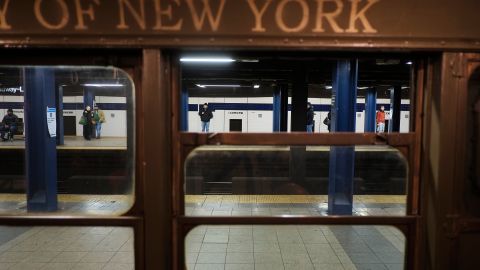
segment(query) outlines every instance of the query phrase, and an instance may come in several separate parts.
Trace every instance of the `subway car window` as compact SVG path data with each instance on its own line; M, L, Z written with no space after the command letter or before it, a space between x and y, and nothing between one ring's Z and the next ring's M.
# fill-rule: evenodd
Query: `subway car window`
M185 240L186 267L190 270L197 269L404 269L406 238L396 227L384 226L365 226L355 225L351 226L337 225L240 225L220 226L198 226L190 231Z
M195 149L188 157L185 164L185 213L189 216L281 216L285 215L310 216L345 215L364 216L405 216L408 167L407 162L399 150L386 146L202 146Z
M60 226L56 227L0 226L1 235L0 240L0 259L2 269L104 269L115 270L119 269L134 270L134 238L133 229L126 227L90 227L85 226L73 227Z
M1 137L0 150L4 158L0 165L0 214L34 214L39 213L91 215L117 215L125 212L133 205L134 167L134 105L133 101L134 85L128 75L121 70L111 67L25 66L0 67L0 85L1 113L0 133Z
M312 55L291 55L283 53L234 53L184 53L180 58L182 70L182 82L180 112L180 126L182 131L197 132L288 132L295 131L316 133L339 132L375 132L379 133L392 132L409 132L410 122L411 60L406 56L349 58L319 57Z

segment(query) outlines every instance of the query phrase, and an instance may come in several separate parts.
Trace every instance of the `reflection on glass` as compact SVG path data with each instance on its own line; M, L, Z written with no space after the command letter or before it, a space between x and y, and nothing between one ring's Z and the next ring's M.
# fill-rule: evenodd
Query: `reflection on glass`
M123 269L134 270L134 240L133 229L125 227L18 227L0 226L1 235L0 242L0 261L3 269L107 269L112 270Z
M346 226L334 225L330 226L312 225L300 225L296 226L274 225L270 226L258 225L232 225L230 226L199 226L190 231L185 240L186 265L188 269L291 269L295 268L306 269L404 269L406 238L396 227L384 226Z
M128 210L133 201L134 150L134 112L133 101L134 85L126 73L118 69L110 67L79 67L19 66L17 67L0 67L0 113L3 120L0 126L0 134L5 138L0 144L0 151L5 158L0 164L0 213L55 213L109 215L122 213Z
M367 146L343 147L352 149L353 161L348 165L339 165L346 157L338 156L336 160L336 166L332 166L332 149L326 146L203 146L194 150L187 160L185 167L185 189L186 215L212 216L257 216L298 215L317 216L343 214L336 212L332 212L328 204L340 192L352 196L351 214L363 216L374 215L405 215L407 171L407 163L401 154L393 148L385 146ZM345 178L347 169L351 171L350 178L342 180L350 184L350 190L342 189L332 189L332 185L341 178Z

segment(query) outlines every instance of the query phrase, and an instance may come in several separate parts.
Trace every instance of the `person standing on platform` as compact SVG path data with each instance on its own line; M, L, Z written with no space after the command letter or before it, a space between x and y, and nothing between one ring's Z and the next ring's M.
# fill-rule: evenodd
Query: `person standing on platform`
M101 135L101 131L102 125L105 121L105 115L103 111L104 110L99 109L98 105L95 105L94 110L95 132L96 130L95 135L96 139L100 139Z
M384 106L381 106L379 111L376 114L377 134L378 133L383 133L385 129L385 115Z
M331 114L332 113L328 112L327 116L324 120L323 122L326 126L327 125L328 132L332 131L331 130Z
M314 117L314 111L312 106L310 102L308 102L307 105L306 126L306 131L309 133L313 133Z
M13 137L17 129L17 126L18 118L14 113L13 115L13 111L10 107L7 111L7 115L5 115L1 123L0 131L0 135L2 139L2 141L5 141L9 139L13 139ZM5 138L5 134L7 131L8 137L9 138Z
M87 105L84 111L81 119L79 123L82 125L83 125L83 135L86 140L91 140L92 133L92 129L94 118L93 112L91 111L91 107L88 105Z
M210 121L213 117L213 115L212 111L208 108L208 104L206 103L205 102L201 108L200 107L199 113L198 113L200 117L201 123L202 132L209 132L209 125Z

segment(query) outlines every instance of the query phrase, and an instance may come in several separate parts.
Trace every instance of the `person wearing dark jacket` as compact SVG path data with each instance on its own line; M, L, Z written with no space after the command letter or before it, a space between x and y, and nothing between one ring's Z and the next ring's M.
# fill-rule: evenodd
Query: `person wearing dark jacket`
M328 114L326 118L325 118L323 122L326 126L327 124L327 128L330 133L331 129L331 114L329 111Z
M0 135L3 141L5 141L9 139L13 139L13 137L15 133L17 128L18 118L14 113L13 115L13 111L10 107L7 111L7 115L5 115L1 123L0 131ZM7 131L9 138L5 138L5 134Z
M307 105L307 113L306 130L307 132L311 133L313 132L314 116L314 111L312 106L310 102L308 102Z
M208 104L207 103L203 103L205 104L200 108L198 115L199 114L201 122L202 132L209 132L209 127L210 119L214 118L213 117L213 114L211 110L208 108Z
M91 111L91 107L87 105L84 111L83 110L83 115L82 117L84 118L83 125L83 135L86 140L91 140L92 132L93 122L92 122L94 118L93 112Z

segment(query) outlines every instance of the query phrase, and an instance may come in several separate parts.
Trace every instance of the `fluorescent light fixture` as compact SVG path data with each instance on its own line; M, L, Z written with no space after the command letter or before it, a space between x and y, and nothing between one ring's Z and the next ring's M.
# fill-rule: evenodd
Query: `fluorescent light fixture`
M256 84L252 87L256 89L260 88L260 85L259 84Z
M330 86L325 86L325 89L332 89L334 87Z
M402 86L401 89L409 89L411 87L407 86Z
M237 87L241 87L241 85L232 85L228 84L218 85L197 84L195 85L201 88L214 87L220 87L229 88L229 87L233 88Z
M230 58L217 58L213 57L215 58L181 58L180 61L183 62L195 62L212 63L224 63L235 62L235 60Z
M370 87L357 87L357 89L364 90L364 89L368 89Z
M83 86L96 87L122 87L125 85L121 84L97 84L91 83L93 84L83 84Z
M412 65L414 63L411 61L407 61L406 64L408 65Z
M252 63L257 63L260 61L257 59L242 59L238 61L241 61L239 62Z

